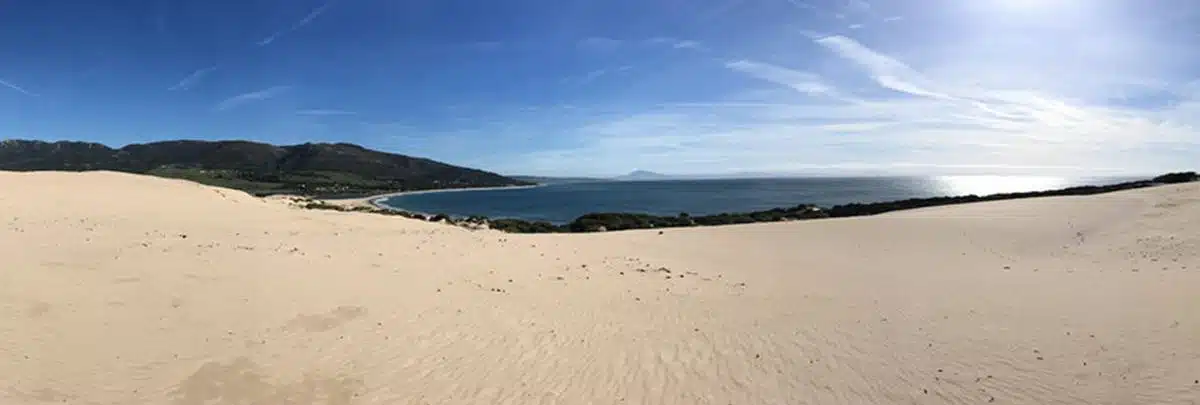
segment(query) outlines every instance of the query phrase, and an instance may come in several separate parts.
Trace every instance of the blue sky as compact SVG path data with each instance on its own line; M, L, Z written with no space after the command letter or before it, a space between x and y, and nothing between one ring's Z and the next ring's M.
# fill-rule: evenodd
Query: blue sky
M228 1L109 0L0 0L0 138L95 141L113 145L168 139L248 139L275 143L346 142L512 174L609 175L640 169L679 174L884 172L889 173L1145 173L1196 168L1200 151L1200 35L1200 4L1192 0L437 0L250 0Z

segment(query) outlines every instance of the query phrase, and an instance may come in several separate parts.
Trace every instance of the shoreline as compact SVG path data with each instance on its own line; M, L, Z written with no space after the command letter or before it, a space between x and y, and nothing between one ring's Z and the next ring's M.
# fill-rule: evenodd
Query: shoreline
M614 231L636 229L731 225L738 224L867 216L896 211L980 202L1059 196L1089 195L1178 183L1200 181L1200 176L1195 172L1174 172L1147 179L1102 185L1085 185L1049 190L981 195L942 196L867 203L849 203L824 207L810 204L748 212L729 212L694 216L685 214L665 216L633 212L594 212L584 214L569 222L555 223L517 218L491 218L484 216L472 216L465 222L476 226L480 221L491 224L493 229L511 233L577 233ZM484 190L498 190L543 187L545 183L527 186L520 186L423 190L384 194L356 199L326 201L322 208L341 211L362 209L417 214L426 217L432 214L388 206L380 202L393 196L441 192ZM456 223L454 214L436 214L434 218L450 218L450 223Z
M632 212L596 212L584 214L569 222L560 224L514 218L486 218L494 225L493 229L514 233L558 233L601 232L638 229L669 228L730 225L751 223L840 218L877 215L890 212L959 204L1044 197L1090 195L1179 183L1200 181L1200 175L1194 172L1179 172L1166 174L1149 179L1102 185L1085 185L1049 190L981 195L969 195L917 198L869 203L849 203L825 207L809 204L747 212L730 212L695 216L683 214L676 216L666 216Z
M480 191L515 190L536 188L548 186L544 184L517 186L478 187L476 188L459 188L437 189L404 191L381 194L364 197L343 199L326 199L325 201L341 205L354 206L368 206L380 209L391 210L401 210L416 213L421 213L413 211L389 206L380 202L392 197L412 195L455 192Z

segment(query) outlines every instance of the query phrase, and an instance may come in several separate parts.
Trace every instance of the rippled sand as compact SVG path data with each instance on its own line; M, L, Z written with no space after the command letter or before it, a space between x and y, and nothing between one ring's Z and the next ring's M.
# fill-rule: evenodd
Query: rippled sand
M1200 185L1169 186L1097 196L1022 200L925 209L866 218L582 235L509 235L369 214L300 210L285 202L179 181L113 173L0 173L0 404L864 404L1191 404L1200 401Z

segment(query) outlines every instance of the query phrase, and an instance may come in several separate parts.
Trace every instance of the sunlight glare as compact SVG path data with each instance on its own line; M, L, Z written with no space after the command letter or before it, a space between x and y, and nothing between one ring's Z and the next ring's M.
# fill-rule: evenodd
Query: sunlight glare
M937 177L938 186L945 195L959 196L972 194L980 196L1001 193L1023 192L1056 189L1065 187L1067 180L1061 177L1043 176L984 176L943 176Z

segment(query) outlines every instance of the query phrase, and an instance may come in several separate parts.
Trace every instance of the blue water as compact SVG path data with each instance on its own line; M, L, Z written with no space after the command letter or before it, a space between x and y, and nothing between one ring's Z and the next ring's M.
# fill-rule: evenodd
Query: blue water
M675 215L684 212L694 215L765 210L772 208L811 204L825 207L854 202L876 202L915 198L1048 190L1081 185L1100 185L1132 180L1128 178L1073 178L1030 176L944 176L937 177L807 178L692 180L607 182L559 184L530 188L426 193L395 196L381 202L386 205L407 210L426 213L442 213L457 216L481 215L493 218L512 218L547 221L558 224L567 223L584 214L595 212L634 212L661 215Z

